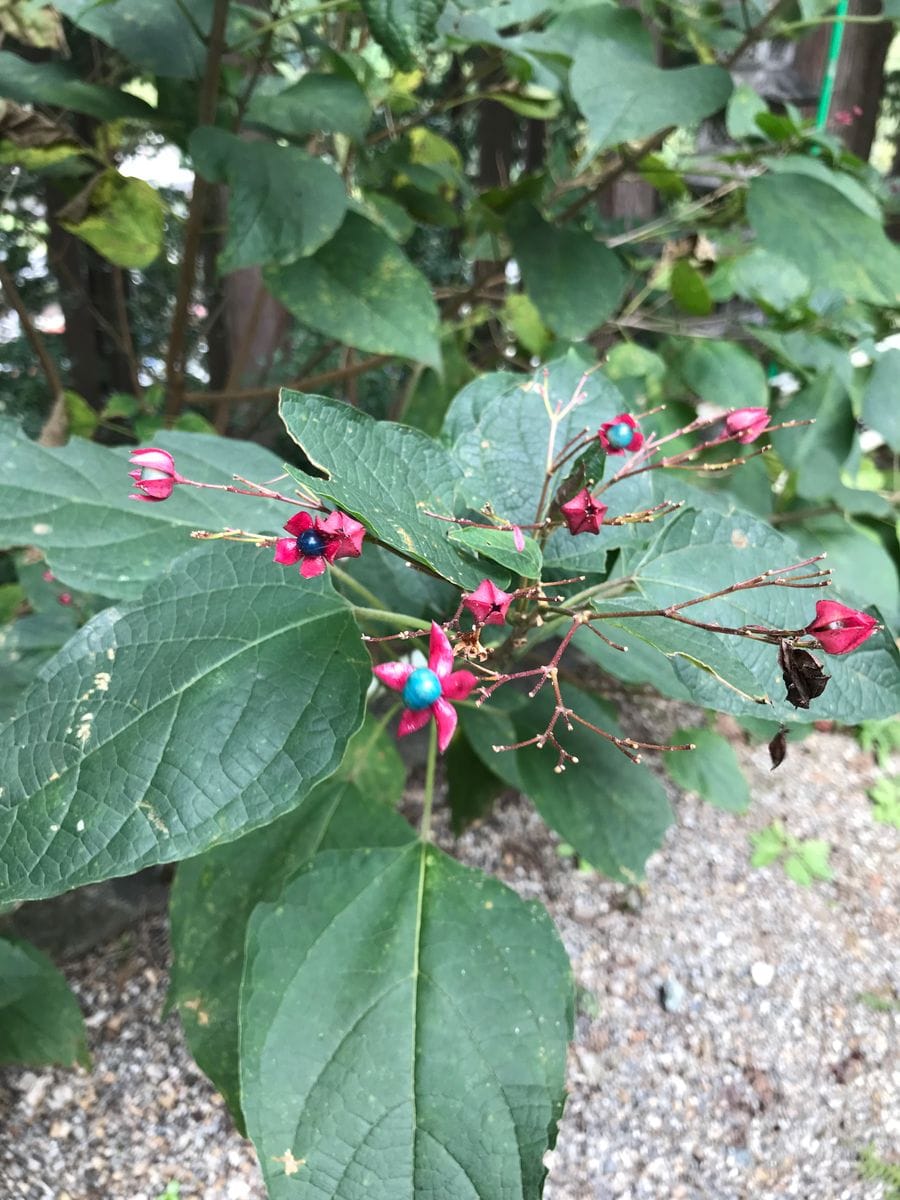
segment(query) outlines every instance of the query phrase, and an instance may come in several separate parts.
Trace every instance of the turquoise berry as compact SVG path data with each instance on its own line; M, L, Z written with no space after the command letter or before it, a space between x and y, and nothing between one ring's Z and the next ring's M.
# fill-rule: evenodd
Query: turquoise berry
M426 668L420 668L413 671L407 680L403 690L403 701L410 710L419 711L429 707L441 696L442 689L440 680L433 670Z
M624 421L614 424L607 432L607 439L611 447L621 450L627 450L633 441L635 431L633 427Z
M319 557L324 553L326 546L325 539L314 529L308 529L299 535L297 539L297 547L300 553L305 557L310 558Z

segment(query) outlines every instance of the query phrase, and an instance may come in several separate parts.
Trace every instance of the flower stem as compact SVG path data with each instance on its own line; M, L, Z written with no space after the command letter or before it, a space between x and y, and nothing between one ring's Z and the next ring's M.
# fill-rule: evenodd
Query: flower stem
M429 632L431 628L430 623L402 614L396 613L380 608L372 608L353 606L354 613L358 620L367 620L393 623Z
M431 841L431 818L434 788L437 742L437 728L436 723L433 719L429 724L429 741L426 762L426 771L423 798L423 807L420 830L420 839L424 842Z
M334 577L357 594L371 607L384 611L389 611L386 605L371 591L347 572L335 564L331 564L331 572Z

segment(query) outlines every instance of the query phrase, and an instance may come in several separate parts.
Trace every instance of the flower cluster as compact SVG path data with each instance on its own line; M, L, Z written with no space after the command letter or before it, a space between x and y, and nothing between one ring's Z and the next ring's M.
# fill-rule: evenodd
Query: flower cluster
M374 675L403 699L398 735L404 737L435 721L439 750L446 751L458 723L454 703L466 700L480 683L478 705L510 681L533 681L532 696L549 684L557 702L546 730L513 746L494 747L497 751L552 744L558 753L556 771L574 759L558 741L557 730L578 723L612 742L630 758L639 761L638 749L689 749L618 737L588 722L565 704L557 669L577 630L584 628L617 650L625 650L601 631L604 619L658 617L715 633L738 636L775 645L789 703L804 709L825 690L829 677L811 649L841 656L859 648L879 626L876 618L832 600L817 601L815 618L802 628L780 630L752 624L731 628L692 615L703 601L754 588L775 587L816 588L828 585L830 572L819 568L820 556L734 583L708 596L693 597L658 609L629 608L622 613L583 605L596 587L569 598L547 595L540 580L533 581L524 573L517 590L506 592L487 577L473 590L462 594L456 614L442 625L430 623L428 667L397 661L374 665ZM594 432L582 430L553 459L551 443L544 483L533 524L520 526L497 516L488 504L482 511L487 523L430 512L431 517L456 524L509 531L519 553L525 548L524 528L530 531L540 547L554 528L565 526L571 535L599 534L604 526L656 520L679 506L668 501L607 520L608 506L600 497L609 487L636 474L661 467L692 465L700 451L731 441L747 446L772 428L767 408L747 407L696 420L682 430L657 438L643 433L636 417L623 412ZM242 486L193 482L178 473L171 453L155 447L131 452L136 500L158 502L169 498L178 484L304 504L283 526L286 536L276 537L228 529L221 533L194 533L199 537L223 537L274 548L275 563L298 566L304 580L319 576L339 559L360 557L366 532L364 524L340 510L326 511L313 493L288 496L235 476ZM528 643L527 633L546 623L570 622L548 664L505 673L503 666L511 651ZM597 442L608 456L631 455L607 480L592 482L578 463L564 480L560 469ZM660 449L674 437L705 429L700 445L660 458ZM453 670L454 650L447 633L453 631L458 650L480 671ZM480 644L483 628L512 625L505 640ZM465 631L459 623L464 610L473 618L474 627ZM409 630L377 641L421 636L417 630ZM692 469L720 469L746 460L742 457L728 463ZM579 577L557 581L554 587L584 581ZM491 658L500 668L484 666Z

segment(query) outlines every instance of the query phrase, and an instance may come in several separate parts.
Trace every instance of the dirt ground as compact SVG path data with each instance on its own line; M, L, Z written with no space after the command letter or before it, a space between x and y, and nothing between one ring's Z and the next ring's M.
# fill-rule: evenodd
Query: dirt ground
M884 1184L861 1177L858 1154L871 1144L887 1159L900 1152L900 954L897 935L900 833L873 820L866 790L877 776L873 762L848 735L812 734L773 775L764 746L738 746L755 802L743 818L673 792L678 818L640 888L623 887L578 869L522 798L507 796L487 821L454 844L442 831L441 840L465 862L494 872L524 896L545 902L573 960L579 998L576 1038L569 1057L569 1099L556 1150L549 1154L548 1200L888 1200ZM172 1179L180 1181L182 1200L262 1200L264 1194L252 1147L235 1132L222 1103L194 1066L183 1044L177 1017L163 1017L168 953L164 919L157 915L64 968L86 1012L94 1064L92 1072L0 1070L0 1199L9 1200L154 1200ZM829 841L834 879L805 889L790 881L779 867L750 868L749 834L779 819L797 837ZM656 732L685 716L668 708L657 713Z

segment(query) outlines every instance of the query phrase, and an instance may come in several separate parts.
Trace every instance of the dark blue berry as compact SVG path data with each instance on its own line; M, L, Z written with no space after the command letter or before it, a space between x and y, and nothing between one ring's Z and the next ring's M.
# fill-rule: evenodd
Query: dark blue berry
M322 556L326 547L326 541L319 532L312 528L306 530L297 537L297 548L304 557L313 558Z
M428 668L420 668L413 671L407 680L403 690L403 701L410 710L419 711L429 707L441 696L442 690L441 682L435 672Z
M626 422L618 422L607 431L607 439L609 443L614 449L625 450L629 448L633 440L635 432L634 428Z

